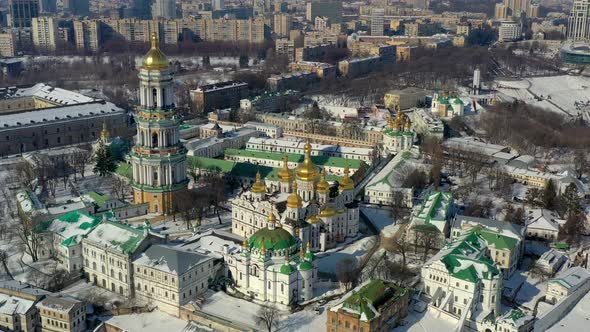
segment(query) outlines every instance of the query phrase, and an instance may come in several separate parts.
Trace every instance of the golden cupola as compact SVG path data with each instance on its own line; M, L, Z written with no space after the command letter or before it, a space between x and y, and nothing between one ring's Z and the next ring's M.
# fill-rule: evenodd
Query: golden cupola
M326 179L326 173L325 169L322 169L320 181L317 183L316 188L316 192L322 194L328 193L330 189L330 186Z
M292 191L290 195L288 196L287 201L287 207L290 208L302 208L303 204L302 199L297 192L297 183L293 181L292 187Z
M109 137L109 134L107 126L106 121L104 121L102 127L101 136L101 140L104 142L108 141Z
M143 60L142 67L148 70L159 70L168 69L170 65L168 59L164 54L159 48L159 43L157 35L154 31L151 36L151 48L146 55Z
M254 193L265 193L266 191L266 187L264 183L261 178L261 177L259 170L256 174L256 180L254 184L252 186L251 191Z
M279 181L284 182L292 182L293 178L293 175L291 171L288 167L288 156L285 154L283 157L283 167L279 170L278 175Z
M350 177L350 170L348 166L346 166L344 170L344 177L340 180L339 185L339 190L353 190L354 188L354 182Z
M319 170L317 166L312 162L311 157L311 143L306 143L304 147L304 161L296 167L295 171L297 180L305 181L309 182L314 181L318 178L319 174Z

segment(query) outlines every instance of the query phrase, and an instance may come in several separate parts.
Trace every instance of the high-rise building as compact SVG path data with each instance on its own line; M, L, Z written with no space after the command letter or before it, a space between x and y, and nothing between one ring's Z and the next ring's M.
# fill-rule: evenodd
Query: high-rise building
M538 5L532 5L530 0L504 0L503 3L496 5L496 11L495 9L496 18L503 19L509 17L519 17L524 14L528 17L536 17L538 14Z
M306 3L306 19L311 22L315 22L315 18L318 16L323 16L328 17L333 24L342 22L342 14L343 12L342 1L336 0L315 0Z
M20 28L27 27L31 27L32 23L32 18L39 16L39 4L38 0L9 0L9 14L10 12L9 25L12 27Z
M292 27L292 19L291 15L280 13L274 15L274 31L277 37L281 38L290 36L289 35L289 33Z
M139 93L140 104L135 117L137 124L137 134L134 148L131 154L131 161L133 168L133 190L135 203L149 203L150 212L155 213L168 214L174 211L174 205L178 198L186 189L188 181L186 175L186 150L180 142L179 128L181 120L174 106L173 71L168 60L159 48L157 35L154 31L152 35L152 47L143 60L139 75L140 82Z
M373 36L383 36L384 34L384 20L385 10L382 8L374 8L371 10L370 29L370 34Z
M519 22L509 21L502 21L499 30L499 34L498 41L512 41L517 40L521 38L521 26Z
M586 40L590 39L590 22L589 18L590 12L590 0L575 0L570 15L568 25L568 30L567 35L568 39L573 41L582 40Z
M130 9L125 15L125 18L129 18L134 17L132 18L147 19L151 19L151 0L133 0L131 4Z
M224 0L212 0L212 9L215 10L221 10L225 9L225 5Z
M175 19L176 17L176 0L154 0L152 7L152 16L155 20L156 18Z
M58 37L58 23L53 17L43 16L41 17L36 17L32 19L32 25L33 43L36 50L43 53L48 52L52 52L56 50Z
M57 11L57 7L56 0L39 0L39 9L38 7L39 13L43 14L54 13Z
M100 47L101 37L100 29L101 23L99 20L74 20L73 24L74 28L74 37L76 46L78 50L83 50L95 52L99 50Z
M17 48L16 37L13 31L8 31L4 33L0 33L0 56L5 57L14 57L17 53Z
M90 13L90 9L89 0L63 0L62 2L64 11L72 14L82 16L91 14Z

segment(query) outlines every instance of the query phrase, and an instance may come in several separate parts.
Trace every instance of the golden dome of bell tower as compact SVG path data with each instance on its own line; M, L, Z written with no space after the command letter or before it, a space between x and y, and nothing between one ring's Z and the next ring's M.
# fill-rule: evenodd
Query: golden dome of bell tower
M160 70L169 68L169 63L167 58L164 54L159 48L159 41L156 32L152 32L151 37L151 48L146 55L143 60L142 67L149 70Z

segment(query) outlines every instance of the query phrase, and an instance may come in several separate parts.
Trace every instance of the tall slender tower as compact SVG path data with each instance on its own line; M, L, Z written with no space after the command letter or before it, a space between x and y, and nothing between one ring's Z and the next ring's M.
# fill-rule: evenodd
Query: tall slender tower
M131 155L131 160L133 167L133 187L135 203L149 203L149 212L167 214L173 212L175 199L187 186L188 181L186 177L186 150L180 142L179 132L180 118L175 109L173 87L173 73L166 56L159 50L157 35L152 33L152 47L143 60L139 75L139 96L140 104L135 115L137 126L137 133L135 145Z

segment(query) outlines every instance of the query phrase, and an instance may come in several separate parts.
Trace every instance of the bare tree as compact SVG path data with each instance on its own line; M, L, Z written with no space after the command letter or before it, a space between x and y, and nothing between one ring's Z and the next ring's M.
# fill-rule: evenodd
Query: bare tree
M440 240L441 235L439 231L429 227L428 228L424 227L414 229L416 233L416 243L422 246L423 250L423 261L425 262L428 257L428 255L432 249L437 249Z
M20 222L15 225L12 229L12 234L18 238L20 243L25 250L25 252L31 256L33 262L38 262L38 252L42 243L42 237L37 231L38 228L41 222L40 216L33 216L23 212L20 212Z
M385 249L396 254L400 255L402 259L401 269L405 270L407 266L407 253L411 250L412 244L408 240L407 236L407 232L401 230L399 233L391 237L383 238L382 242Z
M0 262L2 265L4 270L7 275L11 280L14 279L12 274L9 269L8 264L8 256L5 250L0 250Z
M85 176L85 170L87 165L91 163L92 159L92 152L90 146L83 146L79 151L73 154L72 159L72 166L75 170L77 172L84 178Z
M111 176L111 192L117 199L124 200L127 196L127 195L131 190L131 188L129 184L126 179L116 175L112 175L114 176Z
M23 160L18 163L15 167L15 174L19 180L22 185L27 188L32 190L34 182L38 177L38 175L35 169L31 163Z
M339 282L344 286L346 291L352 289L358 279L358 275L356 265L356 260L349 258L342 258L336 265L336 275Z
M272 332L273 329L276 330L278 329L280 322L281 314L279 310L274 306L270 306L262 305L257 312L255 316L256 325L269 332Z

